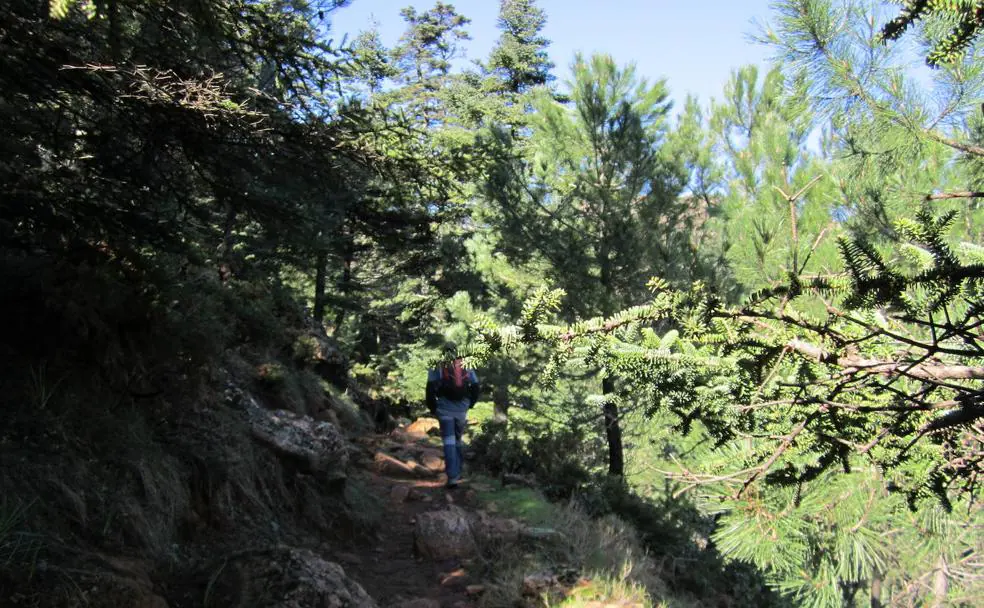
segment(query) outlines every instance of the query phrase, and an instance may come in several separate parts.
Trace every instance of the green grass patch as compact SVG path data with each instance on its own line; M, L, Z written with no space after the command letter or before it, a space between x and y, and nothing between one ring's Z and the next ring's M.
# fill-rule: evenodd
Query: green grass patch
M546 605L561 608L597 608L600 604L604 606L653 608L654 604L644 588L640 585L627 580L619 575L607 574L600 574L595 578L585 580L584 584L577 586L570 591L568 596L558 602L552 602L549 598L545 598ZM671 605L661 602L659 607Z
M502 488L494 487L489 490L481 490L486 485L498 484L493 480L488 480L484 485L480 483L476 489L478 499L487 510L493 511L499 515L522 520L528 524L536 526L546 526L557 519L558 507L550 502L538 491L528 488Z
M604 605L644 607L659 605L669 597L659 567L650 560L640 544L638 531L612 515L594 520L573 504L551 502L537 489L517 487L500 488L494 480L479 476L473 480L476 497L484 508L499 517L514 518L532 528L550 529L558 533L551 540L494 548L498 552L488 558L493 574L480 606L489 608L508 605L530 605L529 600L546 607L561 606L574 608ZM525 576L543 573L565 576L565 581L546 589L537 600L520 596ZM692 602L684 598L674 598L674 605L693 607ZM573 569L574 578L568 578Z

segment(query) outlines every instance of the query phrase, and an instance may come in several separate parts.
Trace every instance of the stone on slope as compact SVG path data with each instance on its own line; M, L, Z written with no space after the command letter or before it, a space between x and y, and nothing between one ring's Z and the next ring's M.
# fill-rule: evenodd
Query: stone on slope
M342 476L348 461L348 446L347 441L335 425L325 421L317 421L310 417L283 410L268 410L257 403L255 399L247 395L243 401L252 436L279 455L296 463L304 472L332 476Z
M417 517L414 530L414 541L417 552L424 557L436 560L444 560L471 556L477 553L478 548L470 526L467 512L459 507L452 505L445 510L422 513Z
M492 545L506 545L516 543L525 528L515 520L492 516L484 511L477 511L470 515L469 522L473 535L479 544L484 547Z
M311 550L287 547L278 547L273 549L240 554L224 564L211 585L217 591L216 604L238 608L377 608L377 604L359 584L348 577L340 564L325 560Z

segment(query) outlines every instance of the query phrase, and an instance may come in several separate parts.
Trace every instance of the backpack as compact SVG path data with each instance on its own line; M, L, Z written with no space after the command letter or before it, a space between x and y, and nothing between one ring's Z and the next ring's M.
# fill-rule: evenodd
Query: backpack
M453 401L459 401L469 396L472 383L470 373L463 367L461 359L455 359L451 366L445 366L441 368L441 375L438 390L438 395Z

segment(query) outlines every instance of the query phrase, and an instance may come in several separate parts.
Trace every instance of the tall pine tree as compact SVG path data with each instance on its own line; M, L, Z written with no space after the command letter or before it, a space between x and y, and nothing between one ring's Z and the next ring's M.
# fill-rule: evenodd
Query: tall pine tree
M649 83L636 75L634 66L618 67L610 56L596 55L588 59L578 55L573 65L573 78L569 84L570 106L558 102L544 91L535 98L529 157L504 162L492 173L485 195L497 204L503 221L503 234L511 237L503 246L518 257L534 252L547 262L549 278L573 296L566 306L570 319L599 315L607 317L643 295L646 281L651 275L674 276L692 259L686 226L688 209L681 205L678 197L684 182L683 168L663 153L667 135L668 93L664 82ZM602 404L609 455L609 473L620 477L625 469L615 378L601 369Z

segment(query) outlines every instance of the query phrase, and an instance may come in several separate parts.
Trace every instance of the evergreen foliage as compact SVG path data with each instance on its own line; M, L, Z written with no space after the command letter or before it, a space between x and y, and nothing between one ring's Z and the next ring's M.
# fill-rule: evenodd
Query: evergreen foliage
M975 137L973 91L980 91L978 64L940 67L938 105L921 96L892 68L893 53L881 47L873 21L856 7L833 8L827 3L790 2L779 6L779 19L763 36L786 54L786 73L773 72L758 95L754 72L739 73L711 121L727 164L715 170L704 143L685 148L696 191L709 197L719 188L732 201L720 216L723 228L742 229L743 213L764 189L788 210L790 239L744 228L743 234L759 235L740 244L762 254L769 240L780 241L778 263L760 255L762 275L740 270L736 276L756 291L732 304L698 282L681 291L655 279L650 303L560 326L541 315L563 296L543 290L532 299L516 328L482 327L486 347L495 351L518 339L548 344L553 354L544 380L560 382L566 369L606 368L623 398L644 402L643 415L673 420L675 431L708 438L708 445L687 461L668 460L662 472L681 483L679 492L700 491L708 507L725 515L715 537L725 553L771 571L775 587L807 605L828 606L857 601L861 593L880 603L884 598L972 596L979 582L965 557L980 550L969 539L981 529L976 506L982 451L981 405L980 292L974 221L956 222L961 199L974 198ZM947 511L957 531L956 552L942 549L888 565L905 540L888 532L907 509L917 518ZM823 142L831 164L805 160L797 143L823 118L833 119ZM807 195L816 187L809 239L796 243L809 208ZM941 563L969 566L959 575L940 574ZM700 114L692 108L680 125L693 130ZM794 188L791 176L811 165L816 175L801 175ZM812 119L803 103L808 102L820 112ZM765 210L758 225L779 215ZM603 410L609 396L594 403Z
M497 41L487 58L456 70L470 21L450 4L404 9L405 32L393 49L371 28L340 48L329 39L332 15L346 0L11 1L0 7L0 305L8 321L0 351L11 372L0 379L8 428L32 437L48 426L82 444L113 433L67 421L123 419L125 411L163 417L164 404L193 403L225 379L224 368L245 368L259 390L289 409L341 395L313 377L311 331L333 335L374 398L391 406L376 419L422 412L423 383L444 339L464 344L496 410L477 446L498 473L538 473L551 497L576 500L596 516L616 511L638 523L645 542L663 549L679 587L725 586L736 602L772 601L753 569L796 606L973 604L982 595L980 479L984 450L984 193L984 70L978 34L984 9L979 1L901 2L902 7L822 0L782 0L758 37L777 53L774 68L738 67L709 106L690 98L674 121L666 81L649 82L608 55L575 56L569 80L557 85L544 34L547 16L533 0L500 0ZM910 78L901 37L916 41L930 64L932 92ZM0 553L8 554L20 502L2 503ZM349 402L342 417L365 424Z
M927 64L934 67L956 60L972 42L984 27L984 4L978 0L966 0L949 2L926 0L906 0L899 15L884 25L881 33L886 41L898 40L915 22L923 19L937 21L944 29L944 35L934 43L926 57Z

